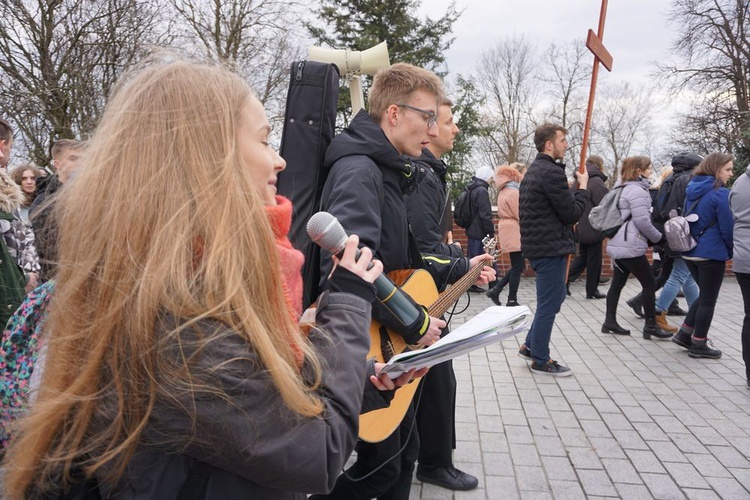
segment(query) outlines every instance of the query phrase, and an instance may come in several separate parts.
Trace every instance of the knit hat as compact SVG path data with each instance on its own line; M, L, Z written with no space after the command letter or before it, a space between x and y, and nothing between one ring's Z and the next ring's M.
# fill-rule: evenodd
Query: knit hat
M671 164L675 170L682 171L687 170L691 170L703 161L703 157L697 154L690 152L682 152L675 155L672 159Z
M487 166L483 166L477 170L475 176L480 179L485 181L489 181L492 177L494 174L493 169Z

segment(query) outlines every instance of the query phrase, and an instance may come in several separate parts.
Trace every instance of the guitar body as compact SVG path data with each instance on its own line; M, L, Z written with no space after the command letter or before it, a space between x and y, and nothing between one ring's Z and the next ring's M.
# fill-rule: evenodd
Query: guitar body
M360 415L359 424L359 438L364 441L374 443L382 441L391 435L400 425L419 386L421 379L415 379L413 382L397 389L389 407L373 411ZM406 293L419 304L427 307L437 301L439 294L432 277L427 271L420 269L415 270L398 270L387 274ZM386 329L377 322L373 321L370 328L371 344L368 358L373 357L379 362L386 362L391 356L408 350L410 347L401 336Z

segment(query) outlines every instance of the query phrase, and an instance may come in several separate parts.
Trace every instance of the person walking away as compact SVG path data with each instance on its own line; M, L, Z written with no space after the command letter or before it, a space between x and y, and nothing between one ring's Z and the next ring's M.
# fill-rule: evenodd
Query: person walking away
M732 259L733 245L733 217L729 205L729 191L725 186L732 176L733 156L725 153L714 153L707 156L695 169L694 176L687 186L684 215L698 214L699 220L690 224L690 232L697 245L691 250L682 254L690 272L700 289L698 298L691 306L686 317L673 342L687 349L689 357L718 359L722 355L721 351L713 347L708 335L726 266L726 261Z
M672 334L663 330L656 325L655 308L655 296L656 284L646 254L650 241L656 243L662 240L663 234L654 227L650 216L651 198L648 192L649 183L648 178L652 171L652 163L649 157L641 156L627 157L622 161L621 174L622 191L618 204L621 218L624 222L617 233L607 244L607 252L613 260L614 274L607 296L605 320L600 332L621 335L629 335L630 331L617 324L617 308L621 293L631 272L642 285L643 308L645 315L645 324L643 330L644 339L656 338L662 340L670 338Z
M521 245L519 205L519 191L522 175L517 169L507 165L500 165L495 172L495 185L498 189L497 208L498 221L497 230L497 239L501 253L508 253L511 264L509 271L490 288L486 295L497 305L501 305L499 296L505 286L509 284L509 293L506 306L519 306L517 294L521 276L525 266L525 260L522 253Z
M586 207L576 229L575 235L578 242L579 252L571 264L567 281L567 291L570 296L569 285L576 280L585 268L586 272L586 299L601 299L607 296L598 290L601 275L602 261L602 243L605 237L601 232L594 229L589 222L588 216L592 208L598 205L609 191L605 183L608 177L603 173L604 161L600 156L592 155L586 161L586 168L589 175L587 190L590 196L590 202Z

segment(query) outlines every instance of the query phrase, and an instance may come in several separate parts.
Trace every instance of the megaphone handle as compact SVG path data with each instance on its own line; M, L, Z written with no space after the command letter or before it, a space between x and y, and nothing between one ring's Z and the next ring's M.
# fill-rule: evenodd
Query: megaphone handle
M355 115L359 112L360 109L365 109L364 104L364 98L361 77L356 75L348 77L348 81L351 95L352 109L352 114Z

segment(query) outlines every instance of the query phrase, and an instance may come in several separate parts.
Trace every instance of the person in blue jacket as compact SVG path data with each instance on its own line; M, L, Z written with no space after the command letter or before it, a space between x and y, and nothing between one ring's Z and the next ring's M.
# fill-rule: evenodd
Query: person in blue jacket
M714 153L709 155L696 167L693 178L687 186L684 214L697 214L700 218L691 224L691 234L697 243L696 247L682 255L700 289L699 297L690 307L684 323L672 341L680 346L688 349L688 355L693 358L708 358L717 359L721 357L721 351L713 348L707 337L725 270L727 260L732 259L733 245L733 218L729 204L729 191L725 186L732 175L733 161L732 155L724 153Z

